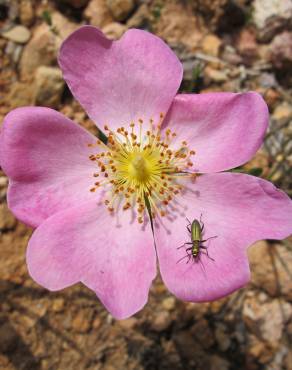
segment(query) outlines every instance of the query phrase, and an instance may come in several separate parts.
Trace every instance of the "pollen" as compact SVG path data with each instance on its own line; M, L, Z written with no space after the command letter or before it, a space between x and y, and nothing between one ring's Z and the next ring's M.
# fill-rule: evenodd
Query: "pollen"
M187 177L195 179L196 175L192 170L193 164L191 157L195 155L195 151L189 148L187 141L183 141L177 146L172 145L177 135L171 129L161 130L164 114L161 112L159 121L155 124L151 117L148 122L139 118L136 122L130 122L128 126L122 126L113 131L107 125L103 127L107 134L107 144L99 140L89 148L98 148L98 154L89 154L89 161L96 161L96 169L93 175L93 185L89 190L93 193L102 186L104 193L103 203L111 214L121 209L126 212L133 209L137 222L143 223L148 211L152 218L164 217L170 212L171 206L183 190L182 178ZM97 176L99 181L96 181Z

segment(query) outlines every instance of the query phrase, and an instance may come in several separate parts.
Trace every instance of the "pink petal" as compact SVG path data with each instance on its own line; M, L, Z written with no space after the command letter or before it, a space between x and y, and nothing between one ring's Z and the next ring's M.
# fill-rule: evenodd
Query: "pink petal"
M48 217L65 208L71 207L82 200L92 199L96 196L88 190L94 185L93 173L96 171L96 167L88 157L92 152L93 148L88 148L88 143L96 142L96 138L85 130L59 113L48 108L26 107L13 110L5 118L0 138L0 151L1 165L4 171L10 179L8 194L8 203L15 216L28 225L36 227Z
M161 112L166 113L181 82L183 70L180 62L168 46L159 38L145 31L134 29L127 31L119 41L109 41L97 28L90 26L85 26L80 28L68 37L63 43L59 57L59 63L62 69L64 77L74 95L84 107L92 119L100 126L107 124L113 128L141 119L148 120L152 118L157 121Z
M143 307L147 301L149 288L156 273L155 251L153 244L153 239L149 225L142 226L132 219L130 211L124 212L118 216L112 217L104 207L93 202L88 202L78 207L69 209L54 215L45 221L34 233L29 243L27 254L27 261L30 274L36 282L51 290L59 290L80 281L94 291L108 310L117 318L121 319L132 315Z
M169 127L177 133L177 141L181 141L186 140L191 148L195 150L196 154L193 158L194 168L198 172L204 173L213 172L217 172L236 167L245 163L254 155L263 142L263 138L268 124L268 109L266 104L259 94L252 92L242 94L228 93L184 94L177 95L174 100L169 112L163 125L164 130Z
M156 230L159 264L162 277L169 290L182 300L198 302L214 300L233 292L247 283L250 275L246 251L247 247L256 241L264 238L273 239L282 239L288 236L292 231L292 202L286 194L274 187L272 183L252 176L241 174L221 173L217 174L203 175L197 178L193 184L189 183L186 193L178 200L177 211L172 214L172 221L165 218ZM190 242L190 236L187 230L188 218L191 222L195 219L199 220L201 215L204 225L203 240L216 235L216 238L205 242L209 256L215 260L213 261L204 254L199 255L201 262L191 261L187 264L187 257L180 261L186 254L185 248L177 249L186 242Z

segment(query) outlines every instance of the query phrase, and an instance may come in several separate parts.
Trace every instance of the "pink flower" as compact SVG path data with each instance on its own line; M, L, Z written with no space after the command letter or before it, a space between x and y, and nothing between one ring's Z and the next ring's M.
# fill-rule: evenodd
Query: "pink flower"
M169 290L182 300L199 302L217 299L230 293L248 283L250 272L246 252L247 247L257 240L265 238L280 239L287 237L292 229L292 203L286 195L267 181L249 175L221 172L243 164L250 159L261 145L268 123L268 109L262 98L256 93L213 93L198 95L176 94L182 79L182 66L174 54L159 38L141 30L129 30L119 41L111 42L95 27L84 26L72 34L63 44L59 58L64 77L74 95L99 127L107 126L108 146L59 113L47 108L27 107L14 110L6 116L1 135L1 166L9 177L8 203L11 210L20 220L36 229L28 245L27 256L28 269L34 280L50 290L60 290L80 281L94 291L105 306L117 318L125 318L140 310L146 303L150 285L156 274L156 255L147 209L149 203L154 219L154 232L161 275ZM199 259L181 259L187 255L186 247L179 248L184 242L190 242L187 217L190 221L201 218L205 226L202 238L217 237L206 242L207 250L200 250Z

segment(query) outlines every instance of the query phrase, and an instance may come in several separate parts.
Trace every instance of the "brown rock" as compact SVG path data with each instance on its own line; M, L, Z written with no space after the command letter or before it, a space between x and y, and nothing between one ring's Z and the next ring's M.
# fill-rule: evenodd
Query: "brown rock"
M202 318L193 325L190 329L190 333L193 334L200 344L206 349L210 348L214 343L214 336L210 328L206 319Z
M228 370L230 367L230 365L228 361L217 355L212 355L210 359L210 370Z
M277 296L281 295L288 300L292 300L292 285L291 276L287 267L292 265L292 256L288 249L283 244L277 244L269 245L267 242L261 241L249 248L248 252L252 274L251 279L252 283L264 290L271 296Z
M7 230L12 229L14 228L16 224L16 220L9 209L8 208L6 204L0 204L0 230Z
M255 58L257 55L258 46L256 40L256 31L251 28L243 28L240 33L238 38L236 42L237 48L240 54L246 58L251 59Z
M27 78L31 79L36 68L43 64L48 66L56 63L57 51L57 44L56 40L57 36L51 32L48 26L43 23L34 30L33 36L29 42L24 49L22 56L20 60L20 73L22 78Z
M216 57L220 56L219 55L219 53L222 43L221 39L216 36L217 35L212 34L208 34L203 38L201 48L202 46L202 51L206 54Z
M135 1L133 0L106 0L106 3L113 17L116 21L124 21L128 18L130 14L134 9L135 5Z
M292 118L292 105L285 101L284 102L278 105L275 109L273 113L273 118L277 120L285 120L289 118Z
M34 18L35 14L33 5L31 0L21 0L19 6L19 14L21 23L25 26L31 26L34 20Z
M26 83L16 82L12 85L12 86L10 91L7 97L7 103L12 109L15 108L23 106L31 105L33 102L33 92L30 85Z
M264 98L267 104L271 111L275 106L277 102L278 102L280 98L280 94L276 89L272 88L268 88L265 93L264 96Z
M147 4L143 4L141 5L140 5L136 12L133 15L127 22L127 27L130 28L140 28L144 26L148 23L149 14L149 10Z
M65 306L65 302L63 298L57 298L53 301L52 306L52 310L55 312L59 312L63 311L63 310Z
M205 81L207 85L212 82L221 83L225 82L228 80L228 76L226 72L222 70L222 71L215 69L211 67L207 66L204 70L204 76L206 80L207 81Z
M250 334L248 337L248 345L247 349L248 357L249 362L252 358L258 361L259 363L264 364L270 362L273 357L276 351L264 342L260 340L254 335Z
M292 306L288 303L282 300L273 299L274 300L261 303L257 297L246 298L244 302L243 311L243 317L244 321L249 328L257 337L262 339L268 343L270 347L276 350L280 345L284 327L291 317L292 313Z
M57 55L62 41L78 27L78 25L71 22L58 12L54 12L51 14L52 20L52 26L54 31L46 24L42 24L34 29L33 35L29 42L25 47L21 57L19 66L21 78L31 80L33 76L33 72L40 66L49 66L57 64Z
M88 332L91 327L92 312L90 312L87 310L80 310L74 318L73 317L72 324L72 328L76 331L81 333L85 333Z
M59 106L62 94L64 89L65 83L62 77L62 73L59 68L54 67L40 66L37 70L35 75L34 92L34 103L37 105L41 105L49 107L56 108Z
M137 318L133 317L123 320L119 320L118 322L118 325L123 329L128 330L132 329L136 326L138 322Z
M166 43L182 44L186 46L188 50L197 50L202 39L203 34L201 28L197 19L192 13L191 8L180 3L166 2L162 9L160 14L159 19L154 25L154 29L156 34L162 38L168 42Z
M231 344L230 336L231 335L227 333L226 328L225 326L219 323L216 325L215 334L216 340L218 344L219 349L224 352L225 351L229 348Z
M116 40L118 39L126 32L127 28L125 25L115 22L114 22L105 26L102 30L103 32L107 37L108 38L112 40Z
M18 339L18 335L15 331L14 329L9 322L5 321L0 323L0 339L1 337L0 344L0 351L4 353L7 352L12 351L17 345Z
M106 3L106 0L91 0L86 8L84 12L84 18L88 20L90 24L101 28L107 25L108 24L113 22L113 18Z
M170 312L162 311L160 312L156 312L156 315L151 325L152 330L156 331L157 332L161 332L165 330L170 326L171 322L171 317L169 313Z
M173 297L169 297L165 298L162 302L162 306L168 311L172 311L175 307L176 303L176 299Z

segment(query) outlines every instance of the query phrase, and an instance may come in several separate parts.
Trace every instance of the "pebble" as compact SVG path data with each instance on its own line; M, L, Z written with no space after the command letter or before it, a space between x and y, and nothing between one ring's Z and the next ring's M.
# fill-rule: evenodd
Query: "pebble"
M19 15L21 23L25 26L31 26L34 20L35 13L33 5L31 0L21 0L19 6L19 11L20 15Z
M24 26L20 25L17 25L7 31L2 32L2 36L7 39L17 43L24 44L28 42L31 36L31 33L29 29Z
M95 26L101 28L107 25L108 24L113 22L113 17L108 7L107 8L106 0L91 0L88 5L84 11L84 17L88 20L90 24Z
M120 38L124 33L127 29L127 27L126 26L122 24L117 22L113 22L106 25L102 30L103 32L107 37L108 38L112 40L116 40Z
M133 10L135 6L135 1L133 0L106 0L106 3L111 13L116 21L125 21Z
M151 324L152 331L153 330L157 332L161 332L165 330L170 326L171 322L171 317L169 313L165 311L160 311L162 312L156 312L156 316Z
M202 41L202 49L205 54L210 55L216 57L218 57L222 43L221 39L215 35L213 34L209 34L204 37Z
M62 75L62 73L59 68L54 67L40 66L37 70L35 75L34 92L34 101L36 105L41 105L53 108L57 108L60 103L65 84Z
M0 204L0 230L9 230L14 228L16 224L16 220L9 209L8 208L6 204Z
M165 298L162 302L162 306L168 311L172 311L175 308L176 300L174 297L169 297Z

